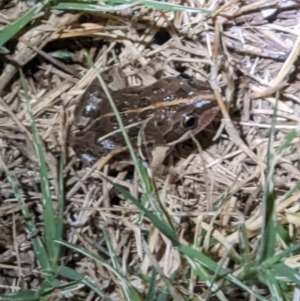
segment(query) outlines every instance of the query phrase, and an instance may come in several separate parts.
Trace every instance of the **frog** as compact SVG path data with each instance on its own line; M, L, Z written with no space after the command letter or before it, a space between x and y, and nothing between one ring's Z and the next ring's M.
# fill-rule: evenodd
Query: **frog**
M150 163L150 167L155 170L160 166L176 144L185 141L205 129L215 118L219 111L218 105L208 83L197 79L184 73L174 76L163 77L147 85L128 86L124 73L120 69L114 68L113 84L109 85L111 96L119 112L131 143L138 156L145 161ZM71 140L71 144L76 154L86 165L91 166L101 158L114 151L119 150L118 154L114 156L115 160L121 160L128 156L128 150L115 115L98 79L95 79L81 96L75 107L74 114L74 124L77 129ZM119 86L115 83L120 81Z

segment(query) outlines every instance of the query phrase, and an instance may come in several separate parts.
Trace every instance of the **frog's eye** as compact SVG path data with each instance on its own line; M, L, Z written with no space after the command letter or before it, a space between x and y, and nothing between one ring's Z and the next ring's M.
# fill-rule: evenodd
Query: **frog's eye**
M207 90L207 85L203 84L201 86L200 81L196 81L192 79L190 79L189 81L188 79L188 84L193 88L199 90Z
M192 78L191 76L185 73L181 73L178 75L182 78L189 80L193 79Z
M196 127L198 119L197 116L193 115L184 115L181 124L182 127L187 130L190 130Z

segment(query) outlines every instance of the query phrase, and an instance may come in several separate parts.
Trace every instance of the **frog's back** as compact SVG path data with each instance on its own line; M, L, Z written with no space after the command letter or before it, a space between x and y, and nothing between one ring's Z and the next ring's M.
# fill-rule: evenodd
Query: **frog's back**
M116 105L133 146L137 147L138 136L142 127L146 124L146 129L151 129L150 132L145 134L148 142L155 144L163 143L165 132L172 132L172 127L173 117L177 118L176 123L181 122L181 116L177 117L177 115L188 106L193 108L193 104L186 104L184 101L202 94L204 90L208 90L206 85L198 85L192 80L179 77L168 77L157 81L149 86L138 86L128 87L115 91L110 92L113 100ZM79 157L88 164L92 163L100 157L105 155L111 151L124 146L125 142L121 132L116 118L112 111L111 106L103 90L98 82L94 82L86 91L81 98L75 109L75 124L79 130L72 139L72 144L73 148ZM172 101L183 99L183 103L177 107L172 104ZM168 103L171 107L168 110ZM159 123L165 123L160 126Z

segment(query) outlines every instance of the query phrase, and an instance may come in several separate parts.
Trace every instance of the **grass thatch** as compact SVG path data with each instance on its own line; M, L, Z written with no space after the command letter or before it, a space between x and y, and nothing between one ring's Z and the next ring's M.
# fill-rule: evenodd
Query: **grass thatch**
M299 200L299 140L297 129L300 118L300 79L299 72L300 34L300 5L298 1L138 1L104 1L106 5L94 2L10 1L0 0L0 126L1 166L0 241L0 300L62 300L68 298L75 300L162 300L294 300L299 300ZM85 168L67 143L75 129L73 112L76 99L96 76L84 52L89 54L98 70L105 72L109 66L117 65L126 73L130 84L135 85L146 81L150 63L159 58L163 65L161 77L186 72L200 79L207 79L220 107L218 118L203 132L186 143L179 145L170 158L169 176L156 178L153 185L142 166L138 177L125 170L111 176L109 163L100 170ZM19 291L16 296L5 296ZM155 72L161 66L154 64Z

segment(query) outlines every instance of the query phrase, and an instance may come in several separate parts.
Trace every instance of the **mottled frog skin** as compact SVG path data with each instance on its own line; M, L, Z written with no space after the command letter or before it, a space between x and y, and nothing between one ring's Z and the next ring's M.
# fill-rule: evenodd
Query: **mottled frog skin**
M135 86L122 88L115 91L111 91L111 95L117 107L131 141L134 148L151 150L157 146L172 146L189 138L191 134L195 135L206 127L215 117L219 110L213 95L208 85L184 75L163 78L148 86ZM117 149L126 145L118 124L107 98L97 79L87 89L76 106L74 114L77 132L72 139L71 143L76 154L86 163L90 165L113 150Z

